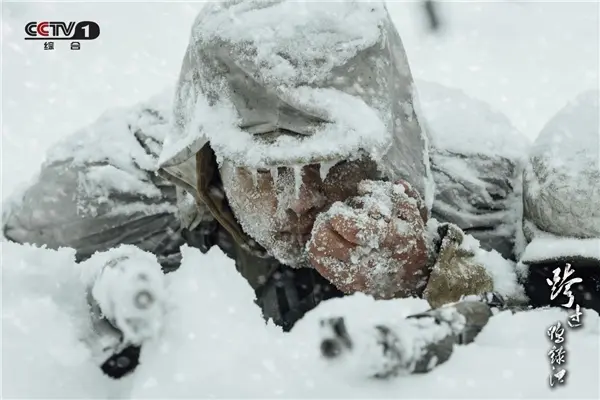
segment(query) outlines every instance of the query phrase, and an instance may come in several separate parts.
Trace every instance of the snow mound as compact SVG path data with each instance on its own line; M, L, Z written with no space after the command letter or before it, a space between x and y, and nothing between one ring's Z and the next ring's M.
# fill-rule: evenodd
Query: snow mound
M591 90L581 94L557 113L546 125L534 143L524 175L524 219L535 226L533 230L524 225L525 238L529 241L538 236L537 230L560 236L566 236L578 238L599 238L600 231L600 185L600 90Z
M530 156L543 158L548 168L557 169L564 169L565 165L569 167L568 173L570 178L575 179L580 178L580 174L590 171L590 167L598 165L600 125L599 117L600 103L600 90L590 90L579 95L555 115L546 125L534 143Z
M106 377L92 361L91 350L81 341L90 330L88 312L83 283L75 263L75 252L70 249L50 250L6 242L2 242L2 389L2 396L8 398L107 398L122 391L126 381L115 382Z
M253 299L253 292L236 271L232 261L215 249L204 255L195 249L184 247L182 268L165 276L170 298L165 329L160 337L143 348L140 365L134 375L120 381L113 381L103 376L90 360L89 352L79 339L88 327L81 267L73 262L74 252L67 249L55 251L2 242L3 262L2 352L3 358L3 395L9 398L299 398L389 398L398 396L420 398L566 398L598 398L597 385L600 320L595 312L587 311L581 331L567 331L568 385L554 390L549 389L548 377L551 370L547 354L552 346L545 334L549 326L566 318L566 312L559 309L497 314L472 345L457 348L449 361L426 375L402 377L386 382L367 379L368 365L359 353L342 364L328 364L319 358L319 322L321 318L345 316L350 334L359 342L368 335L374 324L394 325L410 314L427 310L426 301L418 299L380 301L361 295L327 301L304 317L288 335L277 327L265 324Z

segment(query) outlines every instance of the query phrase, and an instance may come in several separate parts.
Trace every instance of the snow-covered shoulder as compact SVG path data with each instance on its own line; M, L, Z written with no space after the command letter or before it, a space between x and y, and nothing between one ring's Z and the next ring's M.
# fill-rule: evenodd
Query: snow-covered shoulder
M44 243L51 247L81 243L81 238L94 236L105 222L113 229L116 223L124 224L142 214L153 215L175 212L174 200L168 185L158 181L155 175L157 160L165 136L170 127L171 90L166 90L149 99L131 106L108 110L94 122L70 134L49 149L36 175L8 196L3 203L3 229L7 237L19 242ZM114 217L122 218L120 222L116 222ZM130 239L133 232L127 232Z
M468 95L461 90L426 81L417 80L415 106L429 135L431 166L436 185L432 215L441 221L454 223L464 230L473 234L485 248L498 250L504 257L512 257L516 223L520 223L521 183L522 170L530 144L528 138L516 129L508 118L482 101Z
M529 139L523 133L516 129L509 118L483 101L470 96L460 89L446 86L436 83L417 79L415 83L420 107L420 113L426 125L431 145L435 151L444 151L461 154L476 154L493 158L503 157L513 161L521 160L526 156L531 144Z
M139 170L150 171L156 170L158 155L161 151L162 143L170 128L172 101L172 88L168 88L146 100L131 106L114 108L105 111L91 124L80 129L69 135L50 148L46 157L45 165L69 159L73 165L90 165L96 163L106 163L125 171L135 171Z

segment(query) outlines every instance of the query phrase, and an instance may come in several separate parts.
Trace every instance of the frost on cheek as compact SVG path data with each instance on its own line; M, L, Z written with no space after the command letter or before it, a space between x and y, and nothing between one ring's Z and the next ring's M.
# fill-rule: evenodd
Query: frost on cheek
M246 174L241 175L235 166L225 162L220 169L223 185L230 206L237 221L247 235L262 246L276 259L283 264L293 267L301 266L306 264L304 249L292 236L282 233L282 231L293 230L294 226L285 223L288 219L287 212L295 201L301 178L301 169L299 172L300 180L296 179L296 175L292 170L281 173L274 167L264 171L255 169L247 170L251 177Z
M239 223L245 233L262 245L266 247L270 245L272 241L272 235L270 234L273 224L273 218L269 214L262 201L261 195L258 189L258 185L253 182L253 186L248 189L244 188L248 186L242 184L241 178L234 167L225 163L221 170L223 185L227 198L238 223ZM257 174L251 171L253 180L258 179Z
M271 173L276 190L276 202L277 200L276 218L280 220L286 220L286 214L296 199L297 188L297 177L296 170L292 175L289 170L285 170L281 173L278 172L276 168L274 173L272 169ZM276 178L273 174L276 173Z
M405 236L415 232L415 227L411 224L408 222L398 218L397 217L394 221L394 225L395 232L399 235Z

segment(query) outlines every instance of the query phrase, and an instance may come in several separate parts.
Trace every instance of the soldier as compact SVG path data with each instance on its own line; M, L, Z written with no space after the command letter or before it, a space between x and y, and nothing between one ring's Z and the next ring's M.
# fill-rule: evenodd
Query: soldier
M208 3L196 19L174 95L173 119L169 121L169 93L129 110L119 110L103 116L93 127L77 133L54 149L43 167L38 181L15 199L4 219L4 235L12 241L76 248L79 261L120 244L130 244L155 254L166 272L176 269L180 261L179 246L184 243L206 252L215 245L234 261L238 270L254 290L264 316L288 331L307 312L326 299L362 291L378 299L419 296L436 306L457 301L463 296L496 291L511 301L525 301L513 264L494 252L497 262L494 266L484 264L480 249L469 233L481 240L481 246L513 258L514 225L509 212L520 192L518 159L441 146L449 141L429 141L414 92L414 83L402 43L384 4L348 2L333 3L277 1L268 3L242 2ZM117 362L122 352L107 361L109 375L118 377L132 370L136 362ZM126 356L135 359L140 347L130 346Z

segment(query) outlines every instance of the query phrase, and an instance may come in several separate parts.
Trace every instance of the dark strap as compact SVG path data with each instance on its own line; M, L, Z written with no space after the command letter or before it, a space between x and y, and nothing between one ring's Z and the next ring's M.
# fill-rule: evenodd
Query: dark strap
M257 257L238 245L228 232L215 222L211 223L202 222L192 231L184 231L183 235L188 245L199 249L205 253L216 244L230 258L235 260L237 269L255 291L257 305L261 308L265 320L271 319L277 325L288 331L309 311L313 309L322 301L336 297L341 297L345 295L323 277L315 270L307 268L296 269L283 265L272 258L268 259Z
M340 291L314 270L306 268L294 269L280 264L277 270L265 284L256 290L257 304L262 308L265 319L272 319L275 324L282 327L284 331L288 331L307 313L324 301L328 299L344 296L344 293Z

